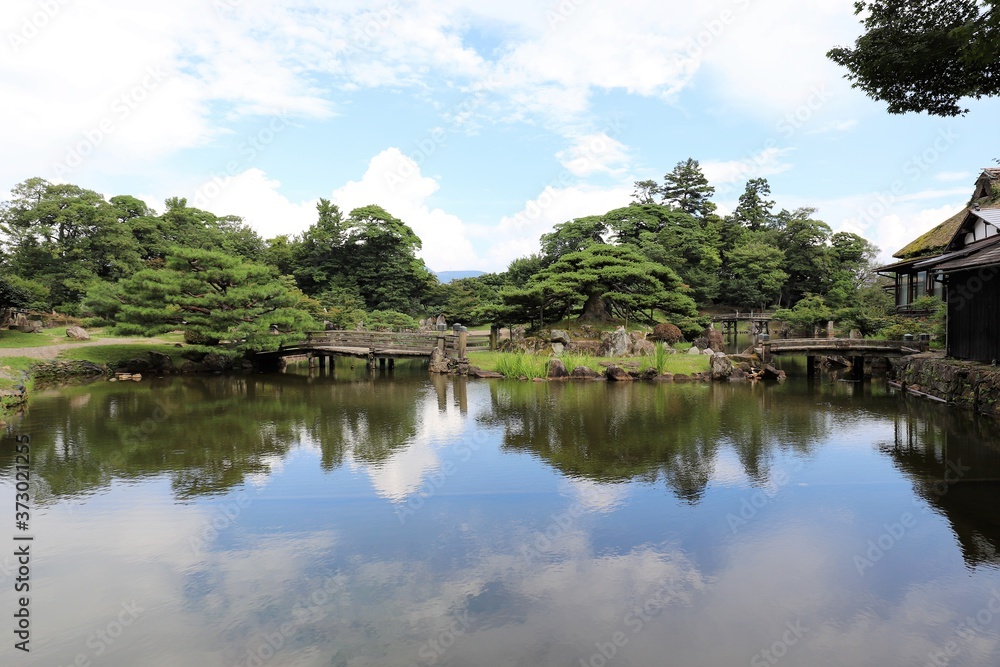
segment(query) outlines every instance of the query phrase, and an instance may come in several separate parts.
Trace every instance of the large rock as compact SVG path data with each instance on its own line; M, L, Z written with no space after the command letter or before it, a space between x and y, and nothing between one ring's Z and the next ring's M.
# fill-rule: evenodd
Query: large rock
M447 357L437 348L435 348L430 356L429 367L429 373L447 374L450 370Z
M712 379L718 381L728 380L735 370L732 361L723 353L715 353L711 360L711 371Z
M687 354L694 356L695 355L699 355L703 352L696 346L692 346L692 347L688 349Z
M24 325L18 327L18 330L23 333L41 333L43 330L43 323L39 320L30 320Z
M598 373L592 369L586 366L576 366L570 375L571 378L576 379L594 379L599 377Z
M154 370L161 374L173 372L174 368L172 359L169 355L157 352L151 351L147 353Z
M709 326L703 333L703 336L708 340L708 347L717 353L724 352L725 348L725 342L722 333L713 326Z
M66 334L70 339L83 341L90 340L90 335L86 330L78 326L67 327Z
M205 356L201 363L211 372L219 372L231 370L233 366L233 362L230 357L212 352Z
M504 378L502 374L496 372L483 370L475 366L470 366L468 372L469 375L482 379L497 379Z
M551 347L552 353L557 356L563 354L565 347L563 343L559 342L552 342Z
M550 334L550 341L553 343L560 343L564 345L569 345L572 341L572 340L568 332L561 330L553 329Z
M569 373L563 361L559 359L553 359L549 361L547 377L551 379L565 379L569 377Z
M602 339L600 350L601 356L615 357L627 356L631 352L632 340L624 327L620 327Z
M655 354L655 344L645 339L639 339L634 342L632 348L632 354L639 356L651 356Z
M626 370L615 365L613 363L607 367L605 374L608 380L613 381L630 381L634 379Z

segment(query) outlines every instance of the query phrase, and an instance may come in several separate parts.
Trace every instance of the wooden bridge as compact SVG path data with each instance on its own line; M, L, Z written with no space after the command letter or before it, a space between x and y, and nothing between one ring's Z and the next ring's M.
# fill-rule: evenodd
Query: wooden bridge
M468 348L486 347L490 342L477 337L470 342L467 331L445 332L406 333L333 330L335 331L308 332L304 342L284 346L274 351L258 353L257 360L264 363L275 362L285 357L300 356L308 357L310 369L318 362L321 370L327 363L332 371L337 356L366 359L370 368L393 366L396 359L411 359L430 358L435 349L440 350L444 355L461 359L465 357Z
M753 311L747 312L735 311L737 312L712 316L712 322L717 322L722 324L724 334L730 336L735 336L740 322L749 322L752 326L751 334L758 333L770 333L769 324L773 319L774 313L770 312L757 312Z
M805 338L768 341L761 343L762 360L769 364L773 355L798 355L807 357L807 373L809 377L815 376L816 356L836 356L851 359L852 379L859 380L863 379L865 360L879 358L900 357L927 351L929 345L923 342L890 340L881 340L842 338Z

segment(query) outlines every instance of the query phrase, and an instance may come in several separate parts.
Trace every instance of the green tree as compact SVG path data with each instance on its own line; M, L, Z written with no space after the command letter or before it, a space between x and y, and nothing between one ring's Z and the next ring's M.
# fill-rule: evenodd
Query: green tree
M703 173L697 160L690 158L678 163L673 170L665 175L664 184L659 191L663 202L672 205L697 218L704 220L715 211L716 205L710 200L715 192L715 188L711 186Z
M602 244L608 232L608 227L603 216L588 216L555 225L552 232L542 235L540 240L542 253L547 261L551 262L564 255L582 250L592 244Z
M727 253L727 266L729 275L726 284L726 298L734 305L745 308L764 309L777 299L784 284L789 275L780 268L784 263L785 255L782 250L759 240L754 239L749 242L735 248Z
M345 222L339 207L325 199L320 199L317 208L318 217L317 222L304 232L300 240L293 246L293 273L299 286L308 294L317 294L328 288L333 280L344 272L347 251L346 246Z
M833 48L826 56L848 70L846 77L873 99L886 102L890 113L924 112L939 116L955 116L968 111L957 103L968 96L976 99L1000 94L1000 12L998 0L875 0L855 2L855 13L861 16L866 32L855 41L854 48Z
M823 326L834 318L834 313L827 305L823 297L816 295L807 295L801 299L790 309L780 309L774 312L774 318L789 326L793 329L800 332L811 333L815 326Z
M825 222L813 219L816 209L810 208L800 208L793 212L783 211L776 216L775 231L777 238L777 246L784 249L785 261L782 267L789 277L783 287L780 301L786 305L792 305L806 294L825 294L829 289L833 266L833 259L828 243L832 230Z
M760 231L771 227L774 221L773 209L775 202L766 198L771 194L770 186L766 178L756 178L747 182L744 193L739 197L738 204L731 217L736 222L752 232Z
M378 206L371 205L352 210L347 221L347 236L345 245L344 270L354 281L369 310L394 310L406 313L420 312L422 298L438 281L416 254L423 244L410 227Z
M302 295L289 281L282 279L269 267L244 261L237 257L214 251L176 247L168 256L164 268L142 270L124 282L120 295L122 305L117 315L118 327L124 334L152 336L177 329L184 330L190 339L213 345L227 340L242 350L271 349L300 338L302 332L315 327L313 320L300 306Z
M616 317L628 320L638 317L652 322L654 309L659 309L669 316L694 317L697 313L694 301L687 295L679 277L672 269L650 261L630 246L592 245L581 251L568 254L537 274L522 288L508 287L500 293L506 305L550 314L550 321L564 319L581 308L580 319L606 319Z

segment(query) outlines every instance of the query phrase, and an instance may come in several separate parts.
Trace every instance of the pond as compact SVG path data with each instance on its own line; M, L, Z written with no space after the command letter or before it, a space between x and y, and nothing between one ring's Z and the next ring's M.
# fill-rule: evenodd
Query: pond
M620 665L1000 665L1000 452L995 421L897 394L883 385L792 378L782 385L539 383L430 378L420 366L398 366L393 377L370 377L342 363L335 377L289 374L171 378L62 387L36 393L27 416L9 428L0 447L0 504L14 514L14 434L30 434L34 493L31 523L30 655L14 650L14 548L1 557L3 665L201 666Z

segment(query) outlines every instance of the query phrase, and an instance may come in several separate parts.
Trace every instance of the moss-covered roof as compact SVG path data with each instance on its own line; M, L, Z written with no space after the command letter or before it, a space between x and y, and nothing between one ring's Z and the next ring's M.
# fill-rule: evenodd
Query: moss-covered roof
M919 237L895 253L893 256L900 259L907 259L938 254L942 252L953 237L967 216L970 209L966 208L934 228Z

